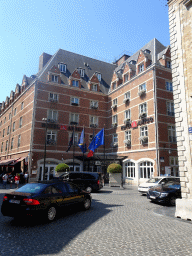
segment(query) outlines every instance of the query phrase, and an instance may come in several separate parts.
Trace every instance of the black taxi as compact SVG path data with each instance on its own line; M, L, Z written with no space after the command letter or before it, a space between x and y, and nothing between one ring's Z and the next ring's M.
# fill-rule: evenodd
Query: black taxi
M62 211L62 209L70 205L80 205L83 209L88 210L91 206L92 197L90 193L82 190L75 185L69 182L59 181L42 181L35 183L29 183L14 191L6 194L3 198L3 202L1 207L1 211L4 216L16 217L20 217L24 215L29 216L37 216L44 215L48 221L53 221L57 215L58 211Z

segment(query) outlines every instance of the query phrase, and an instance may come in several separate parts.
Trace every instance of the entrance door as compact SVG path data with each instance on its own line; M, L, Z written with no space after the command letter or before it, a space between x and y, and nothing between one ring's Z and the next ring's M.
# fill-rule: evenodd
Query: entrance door
M78 165L74 165L74 170L75 172L79 172L80 170L80 166ZM73 171L73 165L69 165L70 171L70 172Z
M54 164L56 165L52 164L48 164L50 165L46 165L45 168L45 180L49 180L53 178L55 173L55 167L58 165ZM39 180L43 180L43 173L44 175L43 165L40 165Z

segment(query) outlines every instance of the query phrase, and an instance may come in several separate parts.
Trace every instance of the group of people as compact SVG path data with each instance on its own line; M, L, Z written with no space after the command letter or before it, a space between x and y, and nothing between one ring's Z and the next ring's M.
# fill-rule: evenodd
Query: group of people
M15 177L13 176L12 175L9 181L10 183L10 188L12 188L12 184L15 183L15 186L18 188L20 181L20 175L18 174L16 174ZM6 188L8 180L8 178L10 174L9 175L6 173L5 173L2 178L3 180L3 187ZM25 183L29 182L28 181L28 175L27 171L24 175Z

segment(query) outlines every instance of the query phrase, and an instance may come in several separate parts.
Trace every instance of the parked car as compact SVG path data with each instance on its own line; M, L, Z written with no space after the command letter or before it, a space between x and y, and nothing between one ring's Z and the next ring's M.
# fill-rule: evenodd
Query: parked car
M100 190L103 186L104 182L102 173L90 172L68 172L63 174L58 178L60 179L69 181L75 184L82 189L87 191L88 192L96 191Z
M92 198L90 193L83 191L73 184L68 182L58 181L43 181L36 183L29 183L16 190L13 192L5 194L1 208L1 211L4 216L17 217L28 216L37 216L35 217L43 216L49 221L53 221L57 215L58 211L62 211L66 206L78 204L87 210L91 207Z
M152 187L159 184L165 183L165 184L170 181L174 181L176 179L180 180L179 179L178 177L168 176L164 177L166 176L162 177L155 177L150 179L145 182L140 184L138 187L138 191L143 195L147 195L148 190Z
M175 179L175 181L171 180L165 184L164 182L161 184L153 187L148 190L147 197L149 199L152 201L156 202L169 204L173 206L175 205L175 202L176 198L181 198L181 188L179 178Z

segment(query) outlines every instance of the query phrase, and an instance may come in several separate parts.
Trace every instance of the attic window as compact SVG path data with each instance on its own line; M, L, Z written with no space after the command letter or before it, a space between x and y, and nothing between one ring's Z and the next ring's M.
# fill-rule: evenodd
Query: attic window
M135 65L136 63L136 61L132 60L128 63Z
M146 50L145 48L144 53L150 54L151 51L147 49Z
M58 84L58 76L54 75L52 75L52 82L57 82Z
M78 71L81 77L84 77L84 72L85 70L81 68L78 68Z
M115 81L112 85L112 90L115 90L117 85Z
M171 68L171 61L167 61L166 64L167 64L167 68Z
M97 84L92 84L92 91L98 91L98 89Z
M96 73L96 75L99 81L101 81L101 73Z
M142 65L139 65L139 73L143 71L144 71L144 64L140 64Z
M66 64L60 63L58 64L60 65L58 65L61 72L66 73Z

